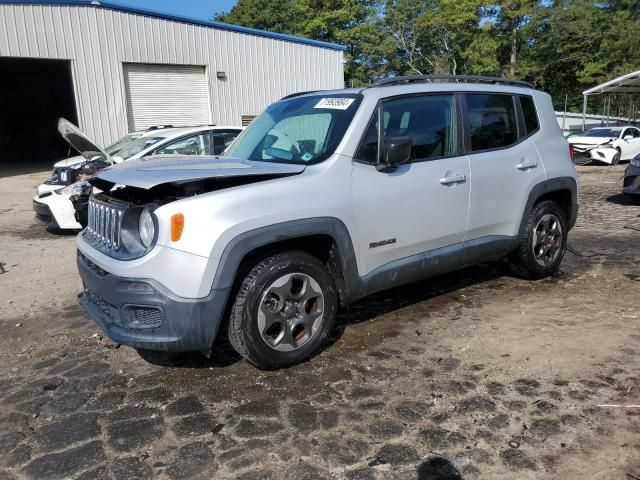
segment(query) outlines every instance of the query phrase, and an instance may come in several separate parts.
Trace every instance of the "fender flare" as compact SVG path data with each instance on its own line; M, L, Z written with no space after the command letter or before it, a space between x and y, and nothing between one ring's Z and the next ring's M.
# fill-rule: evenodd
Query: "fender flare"
M558 191L569 191L571 196L571 209L568 220L569 224L568 227L570 231L575 225L578 213L578 185L576 179L572 177L565 176L548 179L534 186L530 192L521 218L521 223L518 232L518 238L520 238L526 228L526 224L529 214L539 198L546 194Z
M213 289L226 289L230 292L235 282L239 267L244 257L253 250L278 242L315 235L327 235L332 238L337 248L339 265L341 269L344 282L343 289L343 299L345 303L352 299L362 296L362 282L358 274L355 250L350 234L345 224L340 220L334 217L317 217L288 221L259 228L242 233L229 242L222 253L213 281Z

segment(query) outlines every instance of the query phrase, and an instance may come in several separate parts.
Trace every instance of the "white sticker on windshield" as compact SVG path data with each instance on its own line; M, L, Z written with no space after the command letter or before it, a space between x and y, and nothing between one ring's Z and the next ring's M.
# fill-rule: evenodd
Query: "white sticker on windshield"
M354 102L354 98L322 98L313 108L320 109L318 108L331 109L344 110L348 109L350 105Z

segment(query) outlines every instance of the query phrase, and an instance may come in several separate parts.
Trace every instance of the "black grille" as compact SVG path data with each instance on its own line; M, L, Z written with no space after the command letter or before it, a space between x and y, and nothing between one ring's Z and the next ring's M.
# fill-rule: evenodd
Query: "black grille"
M627 187L632 186L632 185L635 181L637 177L628 176L624 178L624 187Z
M152 328L159 327L162 322L162 313L159 308L151 307L133 307L131 310L132 323L131 327L136 328Z

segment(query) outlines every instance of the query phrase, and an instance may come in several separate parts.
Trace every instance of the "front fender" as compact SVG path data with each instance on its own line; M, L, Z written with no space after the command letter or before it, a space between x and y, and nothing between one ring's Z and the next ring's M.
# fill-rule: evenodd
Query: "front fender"
M224 246L223 252L219 259L210 257L205 276L212 279L212 289L230 289L234 284L240 263L247 254L256 249L278 242L315 235L328 235L333 239L338 251L338 259L344 278L344 300L348 301L362 296L362 284L358 272L355 250L348 229L342 221L333 217L318 217L294 220L270 225L245 232L235 237Z

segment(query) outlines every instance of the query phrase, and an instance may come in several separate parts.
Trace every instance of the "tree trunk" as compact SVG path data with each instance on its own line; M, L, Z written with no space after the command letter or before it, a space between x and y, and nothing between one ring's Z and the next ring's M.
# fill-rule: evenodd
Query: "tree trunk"
M515 78L517 58L517 27L514 26L512 33L512 39L511 50L510 63L509 74L511 78Z

